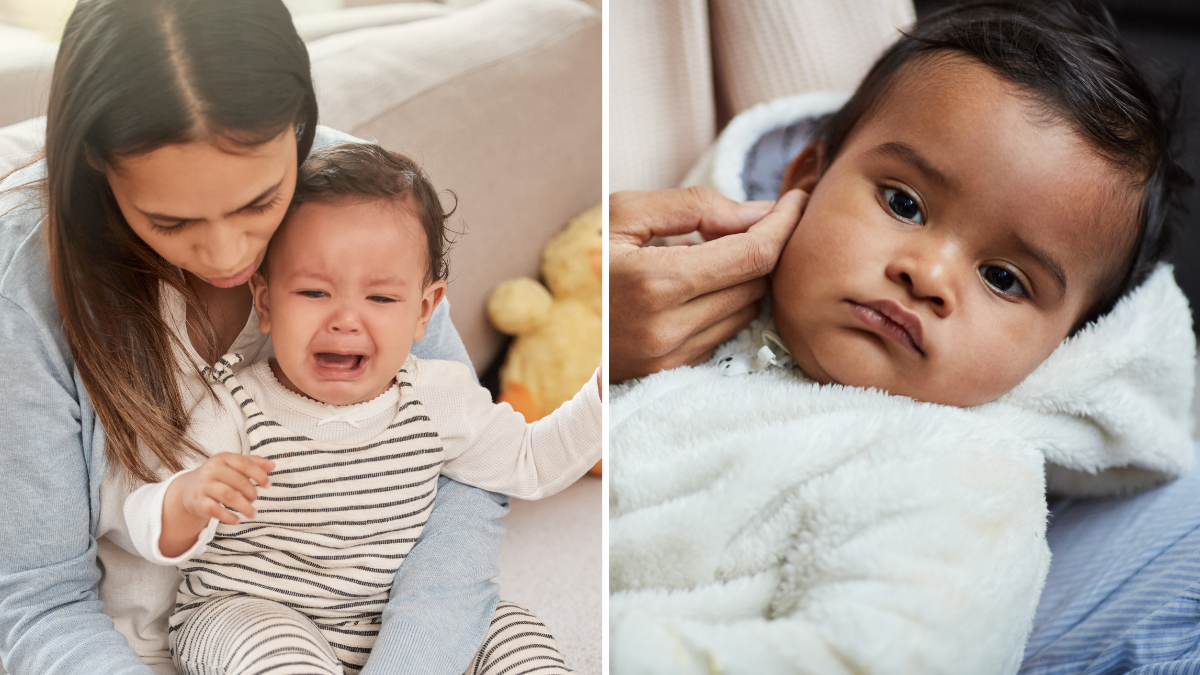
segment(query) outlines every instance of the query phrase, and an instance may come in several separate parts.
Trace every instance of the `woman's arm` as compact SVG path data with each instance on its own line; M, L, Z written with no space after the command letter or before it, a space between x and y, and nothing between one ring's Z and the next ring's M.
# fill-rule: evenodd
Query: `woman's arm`
M492 580L499 572L496 562L505 530L501 518L509 511L507 498L441 477L434 506L422 534L395 576L389 603L383 613L383 626L362 675L459 675L467 669L483 641L499 600L498 586Z
M89 675L94 673L147 675L151 673L101 610L97 587L101 574L96 562L97 546L92 526L96 518L99 479L89 479L104 468L102 443L94 443L90 411L79 399L82 388L67 362L61 336L52 336L45 323L34 320L27 311L7 296L13 289L16 264L10 264L0 286L0 357L5 365L0 373L0 479L0 521L0 655L9 675ZM15 292L27 295L48 290L17 287Z

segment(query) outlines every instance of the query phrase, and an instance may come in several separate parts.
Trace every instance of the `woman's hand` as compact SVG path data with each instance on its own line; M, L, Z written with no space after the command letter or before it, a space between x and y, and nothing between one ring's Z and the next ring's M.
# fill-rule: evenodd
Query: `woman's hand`
M807 195L794 189L775 202L734 202L705 187L647 192L620 192L610 195L610 380L614 383L682 365L699 364L710 358L717 345L744 329L758 314L757 302L768 290L768 278L800 217ZM698 231L707 242L693 246L645 247L652 237L684 235Z
M212 517L225 524L235 525L241 522L233 510L249 519L255 518L257 514L252 504L257 498L257 486L270 487L269 474L276 463L265 458L229 453L219 453L210 457L199 467L176 478L167 489L164 501L159 549L163 556L174 558L191 548Z

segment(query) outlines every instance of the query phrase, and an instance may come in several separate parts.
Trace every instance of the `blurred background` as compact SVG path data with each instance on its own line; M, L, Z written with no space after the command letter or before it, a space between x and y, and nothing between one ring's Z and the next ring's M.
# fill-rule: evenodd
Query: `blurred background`
M602 189L602 31L599 0L447 0L443 2L373 2L369 0L284 0L309 51L322 124L415 157L440 191L453 190L459 204L450 226L467 233L451 251L449 297L452 316L478 373L494 372L509 343L487 320L486 302L494 286L514 277L539 277L541 249L567 222L600 202ZM535 502L513 501L500 561L501 596L536 611L555 635L568 664L583 675L599 675L601 667L601 480L590 475L552 498ZM76 0L0 0L0 176L37 154L44 141L46 101L59 38Z

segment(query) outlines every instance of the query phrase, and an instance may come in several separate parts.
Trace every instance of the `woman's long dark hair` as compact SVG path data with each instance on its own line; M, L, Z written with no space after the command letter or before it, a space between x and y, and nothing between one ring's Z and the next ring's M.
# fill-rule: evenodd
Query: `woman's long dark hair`
M187 288L178 270L161 258L132 231L121 213L101 166L170 144L210 139L242 146L262 144L290 128L296 131L299 162L309 154L318 113L307 52L281 0L81 0L67 23L51 83L45 152L47 221L43 225L51 283L75 365L106 435L106 456L141 481L157 480L138 448L139 438L169 471L182 469L181 456L201 451L186 438L188 418L180 392L175 349L183 346L164 321L159 304L163 282L181 292L211 353L215 352L215 331L196 295Z

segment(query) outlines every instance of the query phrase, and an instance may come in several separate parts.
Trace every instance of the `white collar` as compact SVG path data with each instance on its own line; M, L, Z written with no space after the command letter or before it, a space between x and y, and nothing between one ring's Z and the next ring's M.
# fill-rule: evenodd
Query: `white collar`
M317 420L318 427L328 423L343 422L354 428L359 428L359 422L375 418L389 411L395 411L399 405L400 395L399 386L395 383L386 391L370 401L344 406L339 406L321 402L294 392L282 385L276 378L266 359L252 366L254 373L264 390L265 395L269 396L278 404L286 407L295 412Z

